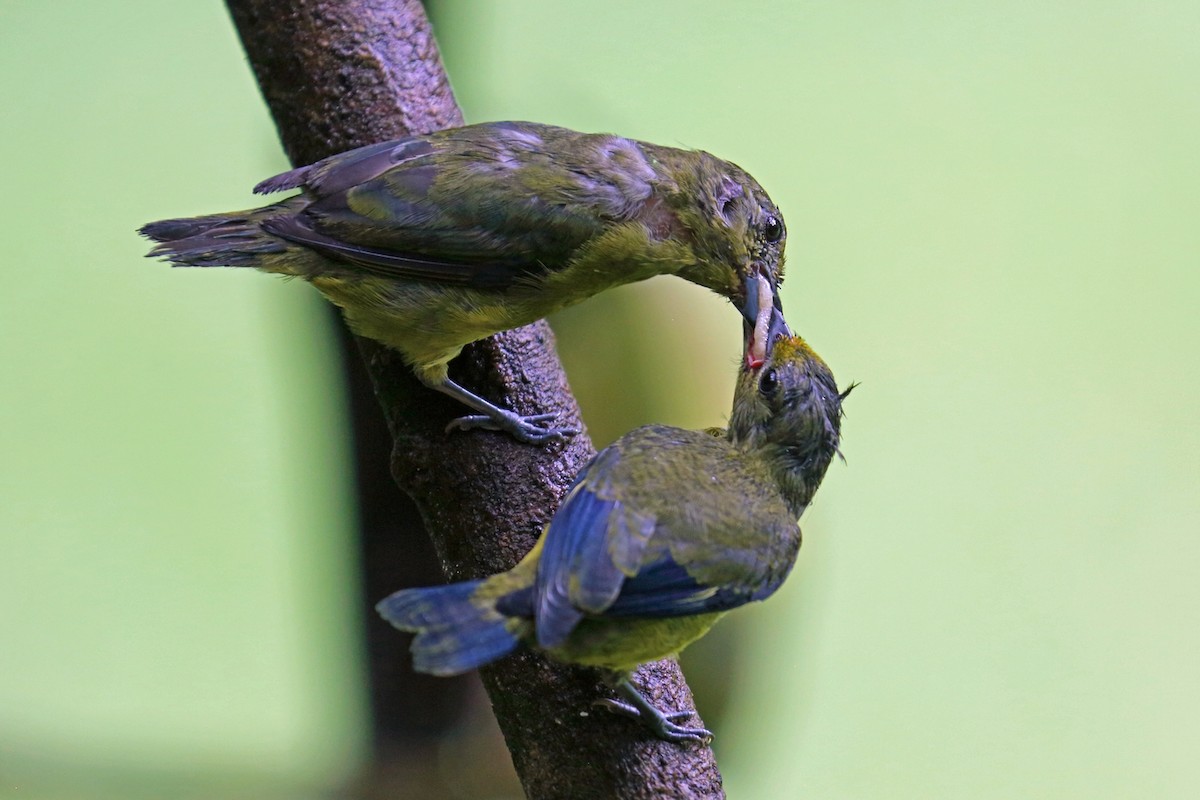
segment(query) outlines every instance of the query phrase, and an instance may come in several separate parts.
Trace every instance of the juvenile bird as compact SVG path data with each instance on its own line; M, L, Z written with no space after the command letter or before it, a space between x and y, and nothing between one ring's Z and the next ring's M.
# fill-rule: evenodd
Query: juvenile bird
M747 281L760 274L768 278L773 296L782 277L785 230L781 214L757 182L737 166L700 151L670 148L605 134L589 134L528 122L495 122L439 131L363 147L269 178L254 189L263 194L298 188L302 193L258 209L149 223L139 232L158 243L150 253L181 266L234 266L305 278L341 309L352 330L398 350L422 382L461 401L477 413L454 421L449 427L503 429L522 441L539 443L575 432L547 424L552 415L519 416L472 393L448 378L447 365L468 342L535 321L603 290L661 274L675 274L727 297L746 315Z
M377 604L379 613L397 628L418 633L412 644L415 670L436 675L456 675L498 659L524 644L561 661L601 668L621 699L601 703L640 720L661 738L677 742L709 740L709 730L679 724L689 713L662 713L629 682L638 665L673 655L706 632L727 610L772 595L790 573L802 539L797 521L809 503L838 447L842 398L825 363L798 337L775 341L761 367L742 366L727 431L692 431L656 425L636 429L602 451L583 469L532 551L512 570L481 580L399 591Z

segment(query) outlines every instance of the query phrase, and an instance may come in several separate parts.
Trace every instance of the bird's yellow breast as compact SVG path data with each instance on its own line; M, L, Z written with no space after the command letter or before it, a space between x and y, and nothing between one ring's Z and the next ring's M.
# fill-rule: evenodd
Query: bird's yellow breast
M551 656L562 661L624 672L636 669L640 664L676 655L689 644L705 635L725 612L714 612L706 614L660 618L644 618L630 617L608 618L585 617L562 646L548 651Z
M363 276L352 277L316 276L310 282L342 310L352 331L381 342L399 351L421 376L436 380L445 375L445 366L467 344L498 332L527 325L609 288L681 269L692 261L691 250L678 242L653 240L643 224L631 223L615 226L585 245L568 265L520 281L504 291L488 291L450 284Z

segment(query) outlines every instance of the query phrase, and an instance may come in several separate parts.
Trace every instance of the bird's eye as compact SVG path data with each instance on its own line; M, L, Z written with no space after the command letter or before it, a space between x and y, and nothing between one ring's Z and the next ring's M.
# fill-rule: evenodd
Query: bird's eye
M759 388L761 393L765 396L769 397L773 396L778 388L779 383L777 374L774 369L766 369L760 379Z
M763 228L764 236L767 242L772 243L778 242L782 238L783 232L783 226L781 221L775 215L768 215L764 223Z

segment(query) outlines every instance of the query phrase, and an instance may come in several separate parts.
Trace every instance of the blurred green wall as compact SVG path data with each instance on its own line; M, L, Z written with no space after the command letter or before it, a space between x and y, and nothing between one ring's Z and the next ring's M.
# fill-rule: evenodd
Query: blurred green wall
M730 695L716 745L732 798L1192 798L1200 791L1200 582L1199 322L1200 6L1189 2L906 3L438 2L434 13L455 87L470 120L527 118L707 149L747 167L771 192L789 221L787 315L845 381L863 382L848 404L845 451L804 524L806 543L795 575L776 598L731 620ZM149 219L250 205L249 187L285 163L220 3L8 3L0 8L0 92L5 118L0 206L6 282L0 313L0 797L170 796L292 797L339 781L362 754L360 675L351 600L346 447L327 328L307 287L229 271L182 271L145 261L133 228ZM678 281L659 280L594 300L556 319L564 359L599 442L651 419L696 427L722 422L738 352L739 322L722 302Z
M0 294L0 775L0 797L284 797L327 783L359 756L363 735L356 620L350 609L348 457L333 347L320 306L307 287L225 271L173 270L148 260L134 228L154 218L251 205L250 185L286 165L222 4L218 3L6 3L0 9L0 90L4 119L0 200L5 288Z

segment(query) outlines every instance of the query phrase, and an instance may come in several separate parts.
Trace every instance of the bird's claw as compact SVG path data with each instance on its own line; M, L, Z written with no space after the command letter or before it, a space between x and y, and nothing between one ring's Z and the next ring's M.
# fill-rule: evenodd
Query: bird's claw
M594 701L594 705L603 707L612 712L638 720L651 729L659 738L676 743L687 743L694 742L707 745L713 738L712 732L704 728L694 728L681 726L676 723L693 716L692 712L684 711L665 713L652 709L647 714L633 705L615 699L605 698Z
M446 433L456 430L467 431L475 429L507 432L520 442L537 445L564 440L579 433L578 429L548 427L541 424L553 419L558 415L551 413L546 413L523 416L508 411L502 418L490 415L466 415L452 420L446 427Z

